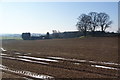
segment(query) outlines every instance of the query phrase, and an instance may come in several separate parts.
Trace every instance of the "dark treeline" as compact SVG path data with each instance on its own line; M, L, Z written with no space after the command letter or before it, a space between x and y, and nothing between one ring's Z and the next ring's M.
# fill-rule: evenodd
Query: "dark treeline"
M46 35L36 36L31 36L31 34L29 33L22 33L22 36L23 40L37 40L50 39L58 39L71 38L78 38L85 35L84 34L84 33L79 31L76 31L72 32L61 32L63 33L59 32L58 32L50 34L47 32ZM88 31L86 33L87 36L98 37L113 37L118 36L118 33L111 32L107 32L95 31L94 34L92 32Z

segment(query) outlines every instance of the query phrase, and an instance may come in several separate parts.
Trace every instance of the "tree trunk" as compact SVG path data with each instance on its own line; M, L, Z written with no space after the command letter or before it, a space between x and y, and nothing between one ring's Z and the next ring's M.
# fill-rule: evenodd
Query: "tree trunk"
M95 36L95 27L97 26L93 26L92 35L93 36Z
M95 36L95 31L94 30L91 32L93 37Z
M84 35L86 38L86 31L84 31Z
M84 35L86 38L86 31L87 33L86 29L87 30L85 26Z
M104 31L103 25L102 24L101 29L103 33Z

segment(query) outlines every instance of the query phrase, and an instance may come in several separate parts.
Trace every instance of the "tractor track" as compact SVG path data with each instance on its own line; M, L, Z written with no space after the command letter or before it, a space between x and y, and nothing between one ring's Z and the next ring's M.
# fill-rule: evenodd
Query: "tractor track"
M35 64L45 65L44 66L57 68L66 69L72 71L70 70L75 71L84 72L89 73L101 75L112 77L119 77L119 75L117 73L120 69L119 70L120 64L107 62L99 62L93 61L81 60L73 59L69 59L58 57L53 57L49 56L43 57L37 58L39 57L31 57L31 56L27 54L28 55L21 55L21 53L19 52L12 52L12 53L11 55L11 51L9 55L9 51L5 50L2 48L1 47L2 52L0 57L3 59L13 60L25 62ZM102 68L99 68L100 67ZM90 69L87 69L88 68Z
M83 69L83 70L79 68L76 68L67 66L63 66L50 64L44 64L31 62L25 61L14 59L12 59L8 57L2 57L3 59L7 59L20 61L25 62L36 64L38 64L51 67L60 68L69 70L80 71L88 73L98 74L112 77L118 77L118 75L110 74L98 72L87 70Z

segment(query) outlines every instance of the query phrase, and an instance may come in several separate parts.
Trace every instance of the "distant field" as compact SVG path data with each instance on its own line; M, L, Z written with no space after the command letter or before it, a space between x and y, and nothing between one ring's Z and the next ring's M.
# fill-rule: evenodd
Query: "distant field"
M5 36L1 37L0 35L0 39L12 39L21 40L23 38L19 37L9 37Z

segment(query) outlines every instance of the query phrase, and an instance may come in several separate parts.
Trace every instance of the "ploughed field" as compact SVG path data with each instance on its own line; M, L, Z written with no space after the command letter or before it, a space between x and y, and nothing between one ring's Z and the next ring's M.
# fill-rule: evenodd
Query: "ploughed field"
M0 66L0 68L3 72L3 78L13 78L32 79L55 79L76 78L116 78L119 76L118 73L120 65L118 61L118 38L116 37L88 37L86 38L64 39L60 39L40 40L3 40L3 44L1 49L2 51L1 55L0 56L2 59L2 63Z

